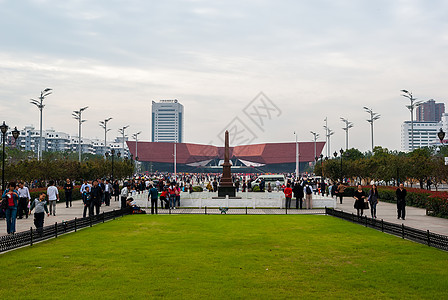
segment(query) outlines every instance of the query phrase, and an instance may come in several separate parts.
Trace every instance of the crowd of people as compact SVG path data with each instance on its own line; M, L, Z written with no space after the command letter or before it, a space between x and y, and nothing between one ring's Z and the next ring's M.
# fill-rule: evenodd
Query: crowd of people
M201 186L212 192L218 189L221 174L184 174L156 173L143 176L137 176L120 184L119 180L97 179L90 181L84 180L79 190L83 205L82 217L98 215L102 205L110 206L111 200L120 201L120 208L131 207L134 211L139 209L132 197L136 194L147 190L152 214L157 213L158 203L160 199L160 207L167 209L176 209L180 207L180 198L181 192L193 192L193 186ZM41 192L36 199L31 199L30 191L24 182L10 182L2 195L0 217L6 219L7 234L12 234L16 233L16 219L28 218L34 209L34 224L39 230L43 227L45 214L56 216L56 203L60 200L59 191L54 181L48 181L46 192ZM285 207L290 210L293 197L295 199L296 209L311 209L313 205L313 195L319 194L338 198L341 204L345 195L346 184L342 182L329 183L319 178L296 178L291 174L285 174L286 182L277 181L265 183L263 179L258 185L260 191L270 192L274 191L283 192L285 197ZM378 190L375 183L367 194L360 184L354 194L354 206L358 216L363 216L365 210L370 208L371 218L377 218ZM236 190L244 192L253 190L253 183L259 175L233 174L233 180ZM405 220L406 190L402 183L396 192L397 204L397 218ZM67 179L63 182L58 182L64 193L66 208L72 207L74 186L74 181Z

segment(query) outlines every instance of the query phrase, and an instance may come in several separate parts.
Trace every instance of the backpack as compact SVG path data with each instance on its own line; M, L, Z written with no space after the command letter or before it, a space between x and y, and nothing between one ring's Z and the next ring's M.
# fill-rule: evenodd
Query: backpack
M306 194L310 195L311 193L312 195L312 191L310 187L308 185L306 188Z

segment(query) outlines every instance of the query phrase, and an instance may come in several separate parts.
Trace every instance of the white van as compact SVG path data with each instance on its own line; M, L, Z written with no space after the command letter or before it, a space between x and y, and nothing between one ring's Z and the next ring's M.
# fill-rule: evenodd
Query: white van
M256 180L252 182L252 188L255 186L259 186L261 182L262 179L264 179L265 183L265 188L267 188L269 182L270 184L271 182L271 187L274 188L277 181L277 180L280 181L281 185L286 185L286 179L284 175L278 174L276 175L260 175Z

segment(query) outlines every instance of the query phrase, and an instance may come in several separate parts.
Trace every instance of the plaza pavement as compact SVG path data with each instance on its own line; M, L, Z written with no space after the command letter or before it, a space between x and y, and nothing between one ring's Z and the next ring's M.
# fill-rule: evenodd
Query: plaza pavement
M407 226L424 230L429 230L432 232L448 236L448 219L426 216L425 209L406 206L406 220L398 220L397 217L396 205L391 203L380 202L377 206L377 214L378 220L384 219L386 221L398 224L404 224ZM44 226L50 225L55 223L73 219L76 217L81 218L83 210L82 201L73 201L73 206L69 208L65 208L65 202L57 203L56 216L45 216L45 221ZM336 209L351 213L357 213L353 206L355 200L351 197L344 197L342 205L337 202ZM32 215L27 219L17 219L16 226L16 232L28 230L32 227L35 228L33 222L34 215ZM120 209L120 201L114 201L111 199L111 206L106 207L105 205L101 205L101 212L106 211L110 211L116 209ZM6 235L6 220L0 220L0 235ZM270 209L271 213L276 210L281 213L284 209ZM370 210L365 210L365 214L370 217ZM293 198L291 206L295 208L295 202ZM291 209L290 214L294 214L294 209ZM322 198L322 196L312 196L316 198Z
M72 207L66 208L65 202L57 202L56 212L56 216L51 215L49 216L45 215L44 226L51 225L56 222L60 222L74 219L76 217L81 219L83 212L83 205L81 200L77 200L72 202ZM16 220L16 232L20 232L28 230L32 227L35 229L34 222L33 224L34 216L32 213L26 220L25 217ZM104 211L110 211L116 209L120 209L120 201L114 201L113 197L112 197L110 206L105 206L104 204L101 206L100 213ZM0 220L0 235L6 235L6 220Z
M377 206L377 219L379 220L383 219L388 222L399 224L403 224L410 227L420 229L425 231L428 230L431 232L448 236L448 219L429 216L426 215L426 211L425 209L407 206L406 209L406 216L405 220L397 220L397 211L396 204L384 202L380 201ZM344 197L341 205L338 198L336 209L356 214L356 209L354 209L354 198L350 197ZM364 210L364 214L371 218L370 209Z

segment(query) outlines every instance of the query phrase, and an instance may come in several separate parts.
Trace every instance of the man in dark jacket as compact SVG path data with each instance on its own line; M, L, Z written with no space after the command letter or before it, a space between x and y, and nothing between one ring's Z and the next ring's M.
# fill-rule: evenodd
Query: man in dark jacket
M151 204L151 214L154 214L154 210L156 215L157 213L158 215L157 199L158 201L158 192L157 188L156 188L151 185L150 184L150 188L148 198L150 198Z
M296 182L294 185L293 190L294 196L296 199L296 209L299 209L299 205L301 210L303 205L304 192L303 187L300 182Z
M99 185L97 180L96 180L93 182L93 186L91 190L91 203L92 211L95 206L96 212L96 214L99 215L102 202L103 192L100 186Z
M404 185L401 183L399 187L396 191L397 205L397 211L398 215L397 219L403 218L401 219L405 220L405 214L406 198L407 192L405 188L404 190Z

